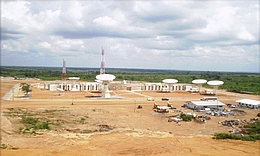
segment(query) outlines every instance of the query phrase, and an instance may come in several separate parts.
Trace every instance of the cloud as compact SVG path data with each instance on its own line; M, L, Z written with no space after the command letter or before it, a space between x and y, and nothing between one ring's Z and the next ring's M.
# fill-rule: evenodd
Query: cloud
M259 1L183 1L70 1L11 1L3 0L1 8L1 19L2 23L1 28L1 45L2 65L21 65L60 66L63 58L67 60L68 66L93 67L100 67L101 48L105 48L106 66L110 67L145 68L166 69L193 70L208 70L243 71L248 71L259 72Z
M15 40L23 37L24 35L25 34L19 31L14 30L10 30L7 28L1 27L1 40L10 40L8 39L13 40Z
M121 38L144 38L149 36L146 34L136 32L132 30L128 30L124 31L119 29L114 28L110 28L104 29L97 27L90 27L92 28L80 29L74 29L57 30L53 32L54 35L63 36L61 37L74 39L93 38L104 37Z
M93 20L93 24L94 23L98 25L105 26L116 26L117 24L117 22L109 17L107 16L103 16L105 17L99 17Z

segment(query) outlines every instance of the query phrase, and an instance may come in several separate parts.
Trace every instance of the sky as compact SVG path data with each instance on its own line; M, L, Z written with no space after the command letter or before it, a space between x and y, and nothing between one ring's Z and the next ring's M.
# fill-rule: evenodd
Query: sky
M105 54L105 68L112 68L168 69L174 70L205 71L259 72L260 68L259 51L259 0L233 0L227 1L213 0L209 1L175 0L140 0L136 1L128 0L89 0L85 1L59 0L39 0L27 1L1 0L1 66L28 66L61 67L64 59L67 67L82 67L99 68L101 63L101 51L103 47Z

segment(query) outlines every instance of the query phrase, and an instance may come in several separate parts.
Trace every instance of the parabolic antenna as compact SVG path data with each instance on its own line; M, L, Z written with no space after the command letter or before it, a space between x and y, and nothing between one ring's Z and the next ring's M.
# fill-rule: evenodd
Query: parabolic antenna
M208 81L207 84L211 86L219 86L224 84L224 82L222 81L216 80L212 80L214 81Z
M162 82L168 84L168 88L162 88L162 92L169 92L173 89L172 88L171 84L177 83L179 81L175 79L165 79L163 80L162 81Z
M197 84L204 84L208 81L207 80L201 79L196 79L192 81L192 83Z
M173 84L173 83L177 83L179 81L175 79L165 79L161 81L164 83Z
M105 98L110 98L109 83L115 79L116 77L114 75L108 74L101 74L96 76L97 81L102 81L103 87L104 85L102 92L102 97Z
M199 93L202 86L202 84L204 84L208 81L204 79L196 79L192 81L192 83L197 84L199 87Z
M103 81L111 81L115 79L115 76L110 74L99 74L101 75L97 75L96 78L97 79Z
M207 84L211 86L213 86L214 90L214 94L216 94L216 90L219 88L217 87L224 84L224 82L223 81L215 80L211 80L213 81L208 81Z

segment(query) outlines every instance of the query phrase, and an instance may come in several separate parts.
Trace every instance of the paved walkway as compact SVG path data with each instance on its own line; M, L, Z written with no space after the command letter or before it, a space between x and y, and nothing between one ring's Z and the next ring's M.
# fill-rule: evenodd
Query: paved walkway
M10 90L10 91L6 93L4 97L1 99L6 100L10 100L11 98L11 96L12 98L17 91L17 95L19 92L19 88L20 84L15 84Z

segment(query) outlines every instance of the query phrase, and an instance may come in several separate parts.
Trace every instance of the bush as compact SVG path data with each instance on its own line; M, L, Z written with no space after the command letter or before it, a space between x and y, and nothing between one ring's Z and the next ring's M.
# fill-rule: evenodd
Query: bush
M246 141L253 141L260 140L260 136L259 134L243 135L244 136L237 134L229 134L219 133L221 134L216 134L214 137L214 139L232 139Z
M191 121L192 120L192 116L191 115L187 115L182 113L180 116L181 119L186 122L189 121Z
M244 126L244 130L245 130L250 134L260 134L260 121L257 121L257 122L247 125Z

